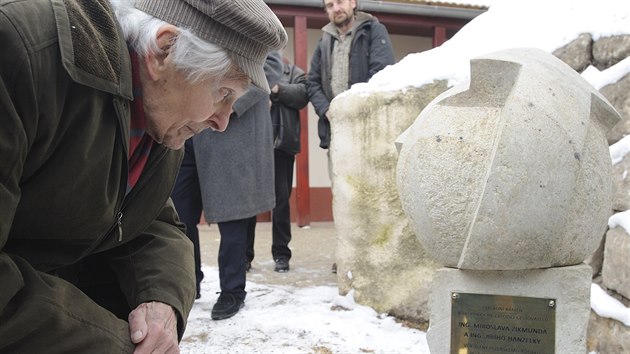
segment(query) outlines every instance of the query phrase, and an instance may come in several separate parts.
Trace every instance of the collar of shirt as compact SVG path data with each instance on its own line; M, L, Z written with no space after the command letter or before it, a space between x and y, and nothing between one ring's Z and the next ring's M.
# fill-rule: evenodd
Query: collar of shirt
M127 193L135 186L145 166L154 141L146 132L146 127L145 114L143 109L142 90L140 82L139 67L139 59L137 53L131 49L129 49L132 67L132 80L134 100L131 105L130 134L129 154L128 158L129 172L127 188Z

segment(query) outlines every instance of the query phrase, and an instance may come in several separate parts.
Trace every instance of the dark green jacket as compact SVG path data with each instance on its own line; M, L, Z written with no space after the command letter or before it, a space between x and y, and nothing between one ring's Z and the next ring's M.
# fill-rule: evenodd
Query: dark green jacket
M195 294L192 247L185 235L169 198L183 153L155 144L143 173L135 188L125 197L128 170L127 159L129 144L130 101L132 97L131 68L127 46L111 13L108 0L0 0L0 158L0 316L10 304L13 311L29 314L24 289L62 301L66 293L70 296L72 286L58 278L45 275L99 251L114 270L131 309L144 302L159 301L172 305L180 315L180 337ZM45 293L52 286L60 292L53 295ZM25 277L26 273L43 277Z

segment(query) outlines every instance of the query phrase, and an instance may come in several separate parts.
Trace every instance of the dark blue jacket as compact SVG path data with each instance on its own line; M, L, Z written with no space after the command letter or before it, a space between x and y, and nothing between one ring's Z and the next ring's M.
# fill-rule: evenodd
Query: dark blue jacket
M384 25L379 22L375 17L363 12L356 12L356 18L357 24L355 28L351 46L351 51L349 60L350 66L348 88L357 83L366 82L376 73L388 65L395 63L394 53L388 33ZM313 54L308 75L308 84L309 98L319 116L318 125L318 134L320 138L320 147L326 149L330 146L330 124L325 115L333 98L331 83L331 73L332 63L331 59L333 42L338 39L330 33L335 33L335 26L330 23L322 29L324 33Z

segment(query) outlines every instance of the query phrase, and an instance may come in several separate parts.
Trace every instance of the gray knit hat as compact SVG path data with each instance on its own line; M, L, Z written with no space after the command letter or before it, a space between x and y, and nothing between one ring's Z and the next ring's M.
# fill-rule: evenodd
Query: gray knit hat
M262 0L137 0L135 7L140 10L173 25L188 29L201 38L219 46L225 49L238 66L251 78L253 84L269 93L269 88L263 68L268 51L282 49L287 41L287 35L280 21Z

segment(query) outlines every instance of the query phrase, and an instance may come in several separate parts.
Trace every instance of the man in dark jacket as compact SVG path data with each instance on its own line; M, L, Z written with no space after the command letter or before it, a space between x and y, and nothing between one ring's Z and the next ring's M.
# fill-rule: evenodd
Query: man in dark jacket
M323 0L330 23L322 28L323 34L313 54L308 75L308 88L310 101L319 117L318 124L318 131L321 148L328 149L330 142L330 124L329 105L333 98L356 83L366 82L376 73L388 65L395 63L393 51L387 30L376 18L364 12L356 11L357 0Z
M246 250L248 239L254 237L257 214L270 210L274 207L272 135L268 93L255 87L251 88L234 103L230 127L223 133L208 130L186 141L186 151L172 196L176 209L187 226L187 233L195 246L197 285L199 292L203 274L201 268L199 239L197 227L202 211L208 223L217 223L221 237L218 259L220 285L221 293L210 314L215 321L232 317L243 307L246 294ZM281 56L277 50L267 54L264 70L268 85L273 86L280 80L282 69Z
M293 181L293 172L296 154L300 152L300 117L299 110L305 107L308 103L308 96L305 73L302 69L288 62L288 58L284 57L283 74L280 82L272 87L270 96L271 102L271 108L270 112L273 129L275 193L276 205L272 212L272 247L271 252L275 263L274 270L278 272L288 272L290 268L289 262L293 253L288 246L292 237L289 199L291 194ZM254 256L254 239L252 238L248 245L248 259L250 263Z
M208 127L225 130L233 104L251 82L268 91L262 67L267 51L283 47L287 37L279 21L261 0L145 0L133 1L81 0L48 0L16 1L0 0L0 42L4 46L0 61L0 259L0 353L176 353L195 294L192 249L169 198L182 156L181 146L187 138Z

